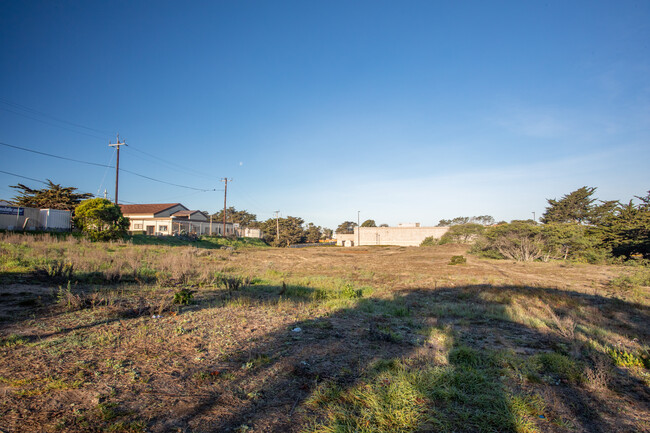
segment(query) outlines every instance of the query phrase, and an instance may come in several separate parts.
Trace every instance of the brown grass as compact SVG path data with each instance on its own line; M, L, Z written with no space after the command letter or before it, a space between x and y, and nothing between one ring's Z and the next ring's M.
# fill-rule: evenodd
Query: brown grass
M40 235L35 237L0 234L2 285L0 292L0 431L47 431L193 431L383 431L645 431L650 424L647 358L649 343L648 286L619 291L609 283L626 271L622 267L556 263L523 263L478 259L456 244L425 248L391 247L220 250L122 244L95 244ZM73 263L75 272L70 283L46 279L35 271L48 259ZM174 294L183 287L195 292L190 306L174 304ZM239 277L248 284L229 289L222 283L225 277ZM465 266L447 266L453 254L467 257Z

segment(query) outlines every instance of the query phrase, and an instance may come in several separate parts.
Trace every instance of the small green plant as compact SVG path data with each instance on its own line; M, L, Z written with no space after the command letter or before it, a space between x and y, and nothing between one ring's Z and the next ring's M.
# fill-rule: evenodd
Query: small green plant
M447 264L452 265L461 265L466 264L466 259L464 256L460 255L454 255L453 257L452 255L450 262Z
M536 355L536 359L538 360L541 367L541 372L548 373L555 375L561 379L573 383L581 383L585 380L580 367L577 362L567 356L554 352L553 352Z
M187 288L182 288L174 293L174 297L173 302L174 304L183 305L189 305L192 301L194 296L193 293L195 292Z
M363 290L361 289L354 289L354 286L352 284L348 283L349 284L345 284L340 290L339 293L339 297L343 299L357 299L362 297L363 295Z
M262 365L268 364L271 360L269 356L265 354L259 354L254 357L252 357L249 361L242 365L242 369L247 369L245 370L253 369Z
M392 343L399 343L403 341L403 336L399 333L394 330L388 325L378 325L372 324L369 330L369 338L372 340L384 341Z
M648 362L644 363L644 359L640 356L622 349L609 348L608 353L616 365L620 367L645 367Z
M60 286L56 294L58 304L63 306L69 311L75 311L81 309L85 304L85 300L81 295L73 293L71 289L71 284L69 280L65 288Z
M54 260L45 264L42 269L49 279L56 281L63 281L70 280L73 274L74 268L73 264L65 262L61 260Z
M482 361L478 353L475 349L465 346L459 346L451 351L449 355L449 360L452 364L461 366L470 367L478 367L482 362Z
M128 422L120 420L110 425L106 431L110 433L141 433L146 431L146 423L142 421L134 421Z
M100 418L104 421L109 421L116 418L120 415L118 408L118 404L114 402L105 402L97 404L97 409Z

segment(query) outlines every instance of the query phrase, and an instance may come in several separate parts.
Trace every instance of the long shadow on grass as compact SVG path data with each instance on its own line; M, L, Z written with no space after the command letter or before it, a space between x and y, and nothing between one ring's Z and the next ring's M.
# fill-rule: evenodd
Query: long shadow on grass
M554 424L571 423L584 432L634 431L639 427L631 420L617 418L615 404L598 397L585 388L584 367L592 365L588 349L573 354L577 339L573 336L550 327L539 328L517 320L510 307L514 294L528 301L541 299L558 320L567 316L567 305L595 306L610 311L607 325L637 332L646 344L647 332L643 327L650 317L647 308L601 297L546 288L477 286L413 290L397 293L393 300L356 299L348 306L326 316L296 322L249 345L244 344L227 354L228 368L212 371L195 371L206 374L192 398L183 398L182 391L166 400L169 412L152 417L149 424L153 431L168 431L175 428L198 432L254 431L371 432L429 431L480 432L550 431L558 427ZM623 370L618 375L623 382L636 384L642 390L627 395L646 419L650 410L647 405L648 390ZM272 305L273 296L280 296L283 288L266 286L261 298L259 289L231 293L232 299L242 300L248 297ZM301 288L299 298L314 298L310 288ZM575 316L578 323L587 325L591 318Z
M541 430L552 430L550 422L571 424L584 431L636 431L639 427L633 420L620 417L614 402L586 389L585 367L594 367L594 350L580 344L580 335L598 340L589 330L592 325L647 345L650 310L646 306L589 294L546 288L484 285L403 291L390 300L369 299L351 288L336 293L311 287L259 285L236 291L215 290L198 298L191 311L228 308L269 308L269 314L277 314L278 301L312 306L324 302L339 302L344 307L326 316L294 322L249 344L243 340L237 349L227 352L223 363L188 371L184 377L174 378L175 392L155 392L165 379L153 377L146 393L136 397L143 405L164 403L171 411L156 412L148 422L154 432L178 428L190 431L323 431L397 431L525 431L536 426ZM617 371L610 386L632 403L630 408L648 419L650 395L647 387L622 369ZM548 308L543 328L517 313L516 304ZM107 322L99 321L81 326L88 329ZM66 328L56 333L66 333L80 328ZM588 308L587 313L575 313L581 308ZM188 383L198 389L187 390ZM131 320L127 314L119 320Z

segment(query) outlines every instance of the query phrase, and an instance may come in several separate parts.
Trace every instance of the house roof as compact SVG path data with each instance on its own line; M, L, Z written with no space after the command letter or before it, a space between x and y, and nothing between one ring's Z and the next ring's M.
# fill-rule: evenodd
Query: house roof
M121 204L120 207L123 214L153 214L164 211L178 205L185 207L179 203L167 203L165 204L135 204L129 205Z
M201 211L195 210L183 210L176 212L171 215L178 216L189 216Z

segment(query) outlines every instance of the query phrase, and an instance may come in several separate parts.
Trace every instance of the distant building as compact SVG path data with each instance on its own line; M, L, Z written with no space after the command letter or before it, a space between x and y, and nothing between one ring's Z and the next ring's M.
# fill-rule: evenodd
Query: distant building
M429 236L438 239L449 230L449 227L421 227L419 223L403 223L395 227L354 227L354 234L337 234L337 245L342 246L396 245L399 246L419 246L422 241Z
M61 231L69 231L71 228L71 212L66 210L44 209L17 206L5 201L0 204L0 229L13 230L38 230Z
M256 229L240 228L238 224L227 222L224 229L223 222L210 221L210 217L205 212L189 209L180 203L166 203L162 204L144 204L120 205L123 215L131 220L129 231L133 233L143 233L149 235L176 235L180 234L213 235L247 237L261 237L261 232L255 233Z

